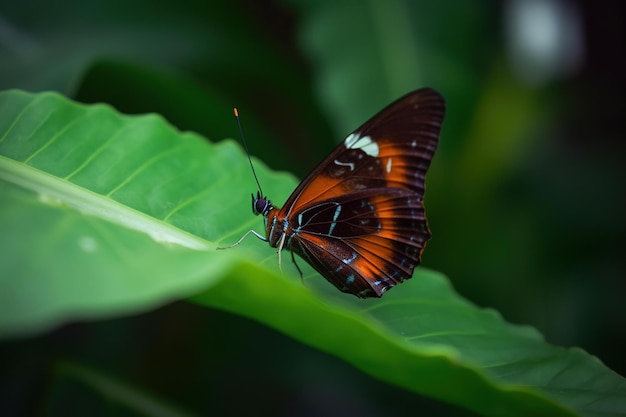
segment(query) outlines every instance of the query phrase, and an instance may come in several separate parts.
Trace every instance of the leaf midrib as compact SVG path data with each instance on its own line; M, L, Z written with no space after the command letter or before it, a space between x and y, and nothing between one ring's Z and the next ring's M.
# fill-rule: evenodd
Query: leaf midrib
M86 214L96 216L148 235L154 240L158 242L178 245L197 250L207 250L215 245L164 222L158 220L112 199L106 197L28 165L0 155L0 179L7 182L35 192L40 196L41 201L50 204L66 205Z

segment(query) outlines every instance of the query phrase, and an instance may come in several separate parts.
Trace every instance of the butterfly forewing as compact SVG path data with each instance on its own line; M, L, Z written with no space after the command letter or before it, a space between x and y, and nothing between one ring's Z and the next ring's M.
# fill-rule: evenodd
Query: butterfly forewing
M293 211L312 202L339 196L356 189L367 188L378 185L411 189L423 195L425 175L437 147L439 133L445 110L445 104L440 94L431 89L422 89L408 94L390 105L352 133L320 164L305 178L288 199L284 206Z
M430 236L423 205L425 175L437 146L439 133L445 110L443 98L434 90L422 89L411 93L394 102L352 133L319 165L303 180L280 210L272 209L267 215L267 236L271 246L278 246L282 238L286 248L297 253L340 290L362 297L381 296L385 290L410 277L421 259L421 254Z

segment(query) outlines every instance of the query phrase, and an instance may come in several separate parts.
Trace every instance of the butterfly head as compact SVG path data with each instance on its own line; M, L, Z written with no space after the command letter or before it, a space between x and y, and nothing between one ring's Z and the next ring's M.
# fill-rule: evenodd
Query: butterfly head
M259 192L261 191L257 191L256 197L252 193L252 210L255 215L261 214L265 216L273 207L272 203Z

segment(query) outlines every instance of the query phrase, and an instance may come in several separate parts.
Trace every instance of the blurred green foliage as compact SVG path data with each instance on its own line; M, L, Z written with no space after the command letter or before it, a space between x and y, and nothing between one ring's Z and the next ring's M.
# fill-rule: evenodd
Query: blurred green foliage
M393 99L410 90L428 85L439 89L447 99L448 109L439 150L428 177L426 205L434 237L424 256L424 264L453 278L456 290L479 305L495 307L510 321L537 326L552 344L581 346L622 374L626 374L623 299L625 291L623 246L625 233L624 150L624 58L614 56L624 29L617 18L620 10L581 5L587 51L577 72L561 75L539 84L528 84L511 68L503 6L491 2L333 1L296 0L227 2L211 1L76 1L46 2L33 0L0 4L0 89L56 90L83 102L107 102L126 113L158 112L182 130L194 130L214 140L238 136L230 109L239 106L251 151L273 168L288 170L302 177L347 133ZM28 390L19 391L51 360L63 355L103 362L120 359L111 369L131 368L132 377L196 410L204 406L189 392L174 392L170 380L184 375L169 362L168 357L205 354L216 359L203 365L208 378L197 383L209 390L220 382L275 413L256 386L275 387L283 398L297 398L332 415L323 405L334 401L337 416L346 408L364 415L401 414L405 408L428 407L432 415L448 415L451 411L370 380L343 364L245 320L219 312L208 318L189 305L176 305L144 317L87 325L75 325L38 339L16 342L1 349L27 352L8 368L16 398L29 398ZM234 335L227 340L192 339L183 329L205 324L208 331ZM243 403L216 414L245 412ZM43 381L35 392L58 392ZM163 369L154 369L145 358L157 359ZM111 346L111 340L124 340L125 346ZM237 373L224 363L238 363ZM219 398L219 394L207 392L207 398Z

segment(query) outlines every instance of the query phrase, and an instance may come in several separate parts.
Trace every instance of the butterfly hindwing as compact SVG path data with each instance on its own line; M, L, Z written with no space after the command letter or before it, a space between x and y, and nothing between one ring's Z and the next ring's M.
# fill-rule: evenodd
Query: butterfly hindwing
M295 219L294 232L288 244L290 249L297 253L342 291L356 294L361 297L380 296L384 291L411 276L413 269L419 264L421 252L430 236L422 206L416 203L414 193L406 190L387 188L375 188L349 194L334 200L321 202L298 214Z

